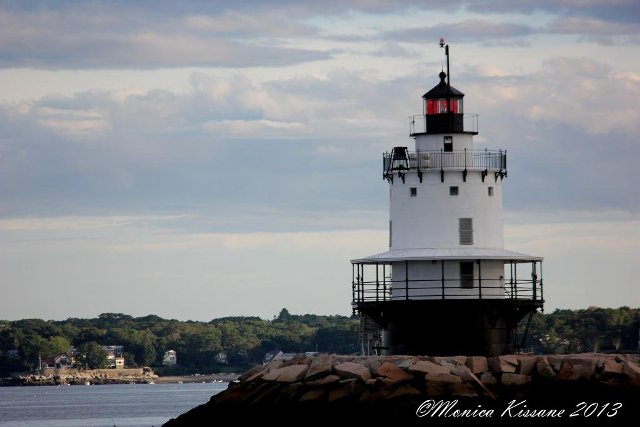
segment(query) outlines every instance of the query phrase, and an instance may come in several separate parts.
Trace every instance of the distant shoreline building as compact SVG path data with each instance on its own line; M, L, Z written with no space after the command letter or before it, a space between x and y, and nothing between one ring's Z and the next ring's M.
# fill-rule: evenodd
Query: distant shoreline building
M463 93L452 87L449 81L449 48L441 39L447 58L447 72L440 72L440 82L423 96L423 113L410 118L410 136L415 142L412 152L405 146L397 146L383 155L383 178L388 182L390 192L389 249L385 252L352 260L352 308L361 315L361 337L368 353L451 355L456 354L498 355L513 352L523 344L526 333L520 338L516 336L517 324L543 306L542 258L504 249L502 201L502 182L507 176L507 155L505 150L475 149L473 137L479 133L477 115L465 115L463 111Z
M178 365L177 364L177 352L174 350L169 350L164 353L162 361L163 366L166 366L170 367Z

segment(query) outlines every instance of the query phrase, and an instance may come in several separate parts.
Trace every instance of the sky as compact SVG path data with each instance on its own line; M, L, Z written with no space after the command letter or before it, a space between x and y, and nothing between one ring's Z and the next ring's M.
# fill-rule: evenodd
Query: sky
M93 317L105 311L199 321L234 315L275 316L283 306L293 313L351 314L351 260L387 250L388 186L382 178L382 153L397 145L411 146L407 117L422 112L420 96L436 84L445 59L437 41L444 36L451 48L451 83L465 94L465 112L479 114L478 148L507 149L510 169L504 183L505 247L544 258L545 312L561 308L640 306L640 0L430 0L250 1L0 1L0 319Z

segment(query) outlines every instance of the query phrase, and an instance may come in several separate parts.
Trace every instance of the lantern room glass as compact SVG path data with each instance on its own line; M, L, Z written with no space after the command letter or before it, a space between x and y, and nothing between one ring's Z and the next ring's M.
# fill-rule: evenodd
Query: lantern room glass
M439 114L445 114L448 112L447 103L449 103L451 107L451 111L455 114L461 114L463 111L462 99L451 99L442 98L438 99L430 99L426 100L426 115Z

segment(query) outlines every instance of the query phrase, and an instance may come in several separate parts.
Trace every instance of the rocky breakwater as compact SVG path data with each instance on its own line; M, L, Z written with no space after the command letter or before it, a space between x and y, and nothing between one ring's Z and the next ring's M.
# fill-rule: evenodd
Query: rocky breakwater
M38 374L31 374L19 376L5 380L5 385L63 385L68 384L72 385L95 384L114 384L147 383L151 382L158 377L150 369L136 368L131 368L127 369L102 369L88 370L66 369L46 369Z
M217 419L233 419L239 421L275 421L281 424L354 421L372 423L379 426L383 422L438 425L451 423L462 424L530 423L540 425L573 423L579 425L592 422L615 425L640 415L640 364L638 355L575 354L571 355L508 355L488 358L479 356L430 357L400 356L359 357L330 355L302 356L257 367L243 374L223 392L212 397L210 401L166 423L167 427L209 425Z

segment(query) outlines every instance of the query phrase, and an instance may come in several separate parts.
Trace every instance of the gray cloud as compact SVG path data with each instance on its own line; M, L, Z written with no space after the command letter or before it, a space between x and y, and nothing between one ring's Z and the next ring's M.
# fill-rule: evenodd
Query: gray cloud
M0 67L24 67L54 69L92 68L113 69L145 69L165 67L253 67L258 66L277 67L331 58L340 46L328 51L304 47L305 39L326 38L334 43L372 40L356 34L335 36L321 34L311 19L344 16L353 11L376 14L403 13L410 9L464 11L477 12L481 18L394 31L381 31L376 38L391 41L418 42L448 34L458 42L480 42L487 44L507 41L522 45L526 36L539 33L575 35L585 40L606 44L636 44L640 42L640 4L635 0L614 3L599 1L553 0L516 2L500 0L478 2L460 1L453 2L421 1L383 2L375 0L362 0L301 3L285 0L274 2L186 2L155 1L152 8L136 2L45 2L35 1L4 2L0 8ZM525 14L541 10L557 18L547 27L537 27L482 17L490 13ZM372 55L396 53L400 50L373 50Z
M405 120L419 105L419 96L438 79L425 83L423 74L387 81L372 81L342 70L325 78L301 77L258 83L241 76L225 78L205 73L192 75L192 91L179 94L159 90L129 94L102 92L81 93L71 97L50 96L29 103L0 107L0 214L4 216L119 213L138 212L190 212L209 218L189 225L207 230L245 231L357 227L361 210L385 214L386 185L380 178L380 153L395 145L410 144ZM640 172L633 163L640 155L635 135L640 131L635 115L640 92L638 81L596 61L558 58L547 62L542 70L530 75L501 77L467 69L458 73L459 88L467 93L466 108L481 115L481 135L489 148L508 148L510 167L505 204L510 211L583 210L614 210L639 211L640 194L633 184L640 180ZM360 227L371 227L373 222L363 222Z
M436 40L443 34L450 34L455 38L456 42L481 42L499 39L508 39L513 38L522 37L538 32L535 28L525 25L507 23L507 22L498 23L483 19L470 19L455 23L443 23L434 25L387 32L380 35L385 39L398 40L409 42L422 43L423 40Z

